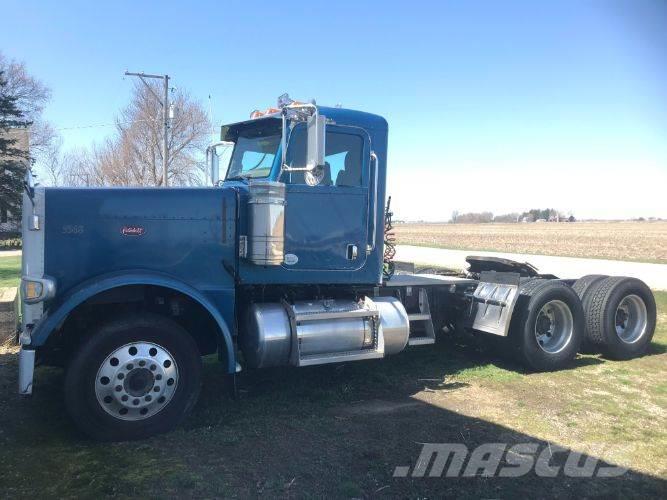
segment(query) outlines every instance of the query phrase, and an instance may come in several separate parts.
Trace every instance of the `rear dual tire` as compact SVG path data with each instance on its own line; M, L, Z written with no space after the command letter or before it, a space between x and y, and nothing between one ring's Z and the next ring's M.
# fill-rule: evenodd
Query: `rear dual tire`
M593 274L591 275L586 275L580 278L573 284L572 288L577 294L581 300L585 315L586 315L587 305L591 296L591 290L595 289L595 285L609 277L608 275ZM599 348L589 340L586 331L579 351L584 354L595 354L599 352Z
M575 358L583 338L585 325L583 309L579 298L572 288L557 280L531 279L522 282L519 288L519 295L510 327L509 342L515 358L531 369L537 371L552 371L564 368Z
M609 277L595 282L586 292L584 298L584 306L586 321L586 343L610 359L625 360L640 356L645 353L653 337L656 324L656 306L653 294L645 283L635 278L619 277Z

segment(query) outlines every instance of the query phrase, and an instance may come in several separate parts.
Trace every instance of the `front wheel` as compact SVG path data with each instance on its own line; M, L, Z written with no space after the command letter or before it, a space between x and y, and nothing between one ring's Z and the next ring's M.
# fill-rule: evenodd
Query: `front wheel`
M106 324L94 331L73 357L65 378L65 399L69 414L80 429L94 439L111 441L143 438L169 430L182 420L195 404L199 393L201 377L201 360L196 344L186 330L167 318L150 313L125 317Z

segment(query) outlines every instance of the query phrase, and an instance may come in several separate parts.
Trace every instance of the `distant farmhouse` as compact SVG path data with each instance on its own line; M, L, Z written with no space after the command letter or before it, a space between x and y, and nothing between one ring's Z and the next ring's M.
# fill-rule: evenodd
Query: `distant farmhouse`
M5 233L15 233L20 231L20 220L15 216L11 212L7 206L3 205L2 200L0 200L0 234ZM17 141L11 146L28 154L29 151L29 128L14 128L3 134L5 138L14 139Z

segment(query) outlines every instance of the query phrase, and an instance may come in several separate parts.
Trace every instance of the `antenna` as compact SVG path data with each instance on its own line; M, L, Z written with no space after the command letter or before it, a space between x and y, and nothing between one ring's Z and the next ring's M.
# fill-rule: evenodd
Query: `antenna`
M209 118L211 126L211 142L215 142L216 141L215 124L213 115L212 100L210 93L208 96L209 110Z

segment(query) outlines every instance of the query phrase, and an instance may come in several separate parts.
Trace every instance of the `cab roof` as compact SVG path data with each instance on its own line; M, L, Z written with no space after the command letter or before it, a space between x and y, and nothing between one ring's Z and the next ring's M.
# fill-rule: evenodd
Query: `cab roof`
M330 107L318 106L318 112L326 117L328 122L344 125L361 127L365 129L372 129L376 131L386 131L388 127L387 121L381 116L361 111L334 107ZM221 126L221 140L230 140L228 133L232 130L238 130L250 126L254 126L263 121L267 124L267 128L271 128L275 126L275 121L280 119L280 113L276 112L263 115L260 117L234 123Z

